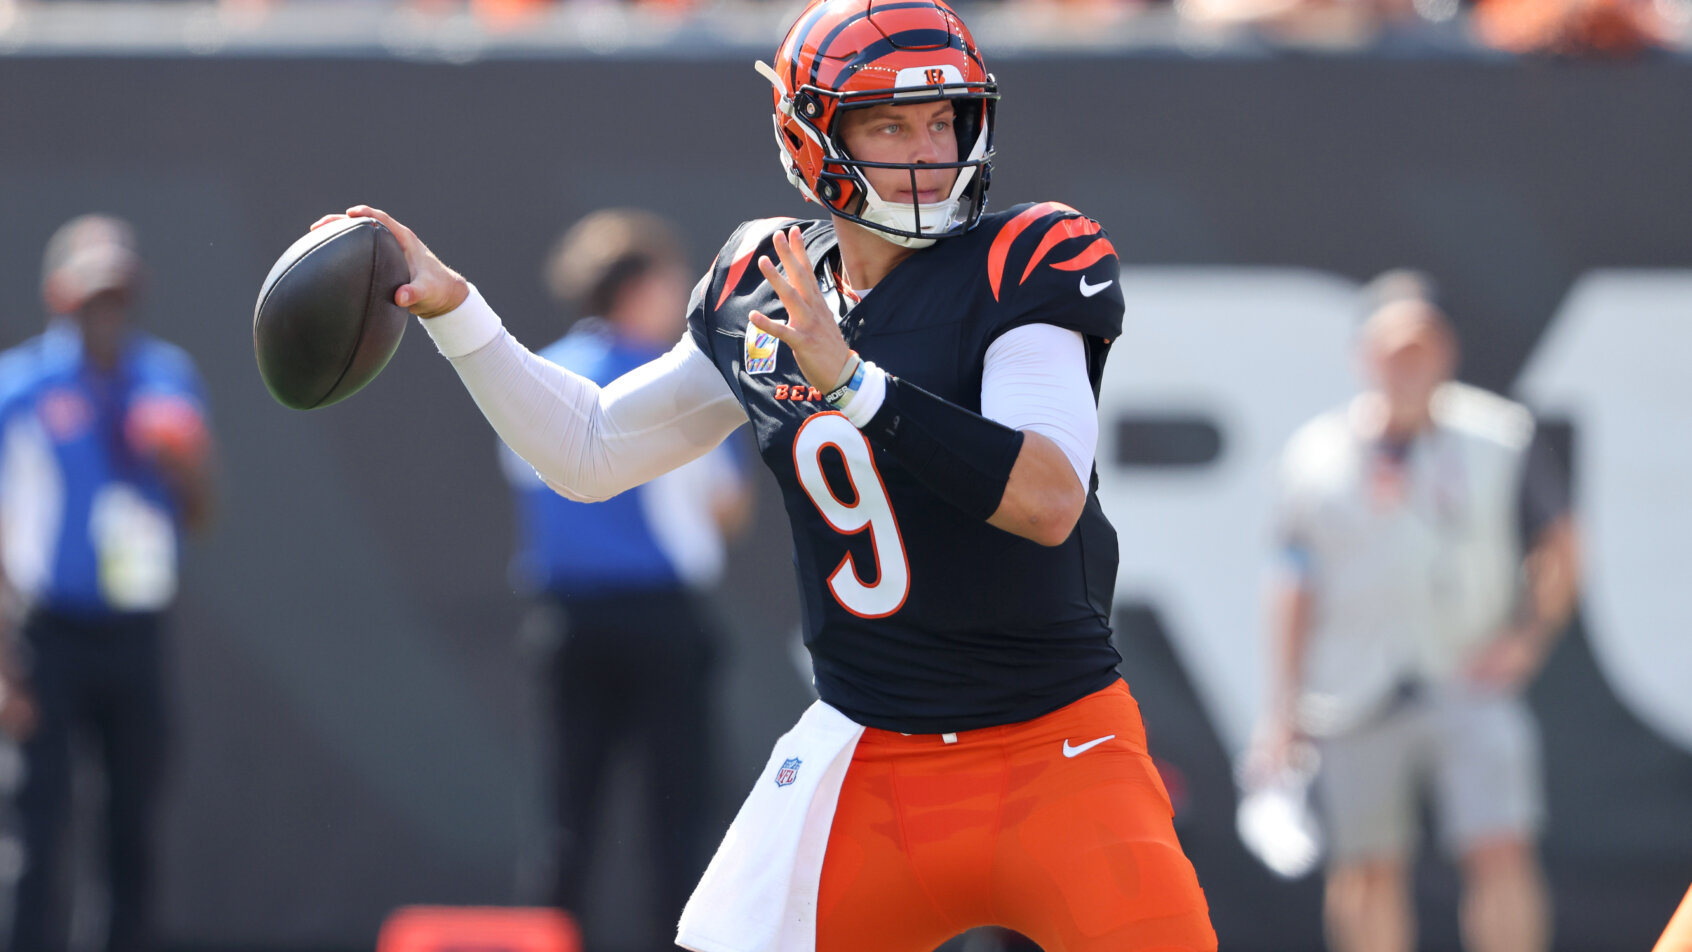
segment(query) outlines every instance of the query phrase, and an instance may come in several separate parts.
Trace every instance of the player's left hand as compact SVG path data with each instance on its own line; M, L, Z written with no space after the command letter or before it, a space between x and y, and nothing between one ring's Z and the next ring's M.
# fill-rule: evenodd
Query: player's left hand
M774 235L773 243L781 264L780 270L768 256L759 256L758 267L786 309L787 322L776 321L756 309L749 316L752 324L790 347L808 384L825 392L835 387L851 353L817 282L812 264L804 248L799 226Z
M1480 686L1506 693L1513 693L1522 689L1537 672L1548 654L1549 638L1539 631L1524 625L1514 625L1507 628L1485 645L1471 658L1467 671L1469 679Z

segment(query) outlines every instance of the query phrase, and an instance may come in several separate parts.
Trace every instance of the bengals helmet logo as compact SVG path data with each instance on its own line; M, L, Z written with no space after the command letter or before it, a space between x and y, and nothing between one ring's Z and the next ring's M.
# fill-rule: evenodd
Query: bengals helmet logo
M944 69L936 67L926 69L925 76L928 84L938 86L943 85L945 81Z

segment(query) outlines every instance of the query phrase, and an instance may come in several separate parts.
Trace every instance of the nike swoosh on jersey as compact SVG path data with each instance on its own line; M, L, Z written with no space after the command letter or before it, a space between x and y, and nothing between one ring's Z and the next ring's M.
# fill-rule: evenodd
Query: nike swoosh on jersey
M1080 291L1083 297L1091 297L1102 291L1111 285L1114 281L1110 280L1094 285L1089 283L1084 275L1080 277Z
M1066 737L1063 745L1063 755L1067 758L1072 758L1116 737L1114 733L1087 742L1077 746L1071 746Z

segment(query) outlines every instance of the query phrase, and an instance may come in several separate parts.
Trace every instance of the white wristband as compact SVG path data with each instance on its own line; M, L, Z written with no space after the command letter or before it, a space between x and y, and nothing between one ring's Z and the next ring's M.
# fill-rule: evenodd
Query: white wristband
M873 418L885 400L887 374L872 362L867 360L863 362L864 380L861 386L838 410L855 426L861 429Z
M501 320L484 299L477 288L472 283L467 297L456 309L429 319L418 319L432 339L440 353L449 359L461 357L475 352L499 336L503 328Z

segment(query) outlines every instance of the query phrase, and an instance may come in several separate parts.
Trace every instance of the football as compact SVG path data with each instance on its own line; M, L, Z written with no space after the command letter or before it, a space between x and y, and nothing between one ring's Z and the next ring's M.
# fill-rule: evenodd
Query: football
M393 302L396 290L410 279L400 244L387 228L370 218L346 218L319 227L294 242L275 263L261 287L253 318L254 349L262 379L275 400L293 409L313 409L336 403L363 388L383 369L397 347L411 315Z

